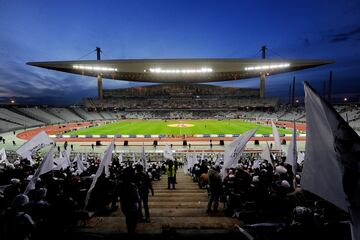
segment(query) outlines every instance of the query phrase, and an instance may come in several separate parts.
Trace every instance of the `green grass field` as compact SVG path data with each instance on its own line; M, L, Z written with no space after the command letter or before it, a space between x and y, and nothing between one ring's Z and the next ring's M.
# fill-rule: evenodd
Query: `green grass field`
M89 128L85 128L70 132L69 135L113 135L117 134L130 135L145 135L149 134L156 135L160 134L171 135L177 135L212 134L241 134L253 128L258 128L256 134L272 134L272 130L271 126L259 125L255 123L242 121L243 120L171 120L167 121L163 120L123 120L117 122ZM292 132L284 129L279 129L279 134L287 134ZM173 124L175 125L180 124L180 126L168 126ZM189 126L185 126L185 124L189 124Z

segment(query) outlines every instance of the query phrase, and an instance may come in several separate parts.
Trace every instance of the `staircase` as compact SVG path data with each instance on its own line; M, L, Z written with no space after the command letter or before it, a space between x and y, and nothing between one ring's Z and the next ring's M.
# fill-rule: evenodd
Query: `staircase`
M240 239L233 230L235 224L240 224L239 220L235 218L225 217L223 211L222 204L220 204L218 213L214 213L209 216L206 212L208 195L206 189L200 189L197 184L192 181L191 177L179 170L177 173L177 182L175 190L167 190L167 180L166 176L162 176L162 180L153 182L154 192L154 196L149 195L149 203L151 223L138 223L136 231L138 235L136 238L147 239L168 239L169 237L182 238L196 238L203 237L206 239L219 239L219 237L226 237L227 239ZM101 237L103 239L110 239L119 237L124 238L128 238L126 229L125 218L120 209L108 217L94 217L88 222L87 227L80 230L82 237L91 238L91 236Z

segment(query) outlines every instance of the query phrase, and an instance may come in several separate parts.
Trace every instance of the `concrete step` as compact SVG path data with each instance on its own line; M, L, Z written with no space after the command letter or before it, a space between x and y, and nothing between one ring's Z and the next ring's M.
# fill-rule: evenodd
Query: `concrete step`
M162 192L154 192L155 196L161 197L184 196L202 196L200 197L206 196L207 198L208 194L208 193L204 191L200 192L199 191L195 192L178 192L178 190L174 190L176 191Z
M165 201L151 201L153 202L149 202L149 208L189 208L199 208L206 209L207 205L207 201L189 202L183 202Z
M209 215L206 212L206 208L150 208L150 216L153 217L205 217ZM121 210L117 211L112 214L112 217L124 216ZM211 216L224 216L224 215L223 211L218 211L220 212L216 214L212 214Z
M170 202L168 201L175 202L185 202L208 201L208 197L206 196L166 196L168 197L160 196L156 196L156 195L153 197L149 197L149 202Z
M233 218L225 217L151 217L151 223L139 223L137 227L137 231L144 232L158 233L162 232L162 228L183 229L229 229L233 229L234 224L239 224L239 220ZM99 218L97 217L92 219L88 222L88 226L99 231L103 231L115 229L122 230L126 229L125 221L125 217L113 217Z
M203 193L203 192L207 193L208 192L204 189L185 189L177 188L174 190L170 189L170 190L166 188L167 189L155 189L155 193L180 193L178 194L183 193Z

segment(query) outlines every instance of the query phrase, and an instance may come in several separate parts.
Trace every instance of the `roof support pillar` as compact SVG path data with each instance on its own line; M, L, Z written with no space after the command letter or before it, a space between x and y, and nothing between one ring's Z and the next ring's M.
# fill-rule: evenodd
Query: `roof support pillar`
M102 77L100 73L97 77L98 87L98 97L99 99L103 99L103 90L102 81Z
M101 74L99 74L97 75L98 89L98 97L99 99L103 99L103 93L102 78ZM101 60L101 49L98 47L96 47L97 59L98 61Z
M265 82L266 76L265 78L265 73L261 73L260 76L260 98L264 98L265 94Z

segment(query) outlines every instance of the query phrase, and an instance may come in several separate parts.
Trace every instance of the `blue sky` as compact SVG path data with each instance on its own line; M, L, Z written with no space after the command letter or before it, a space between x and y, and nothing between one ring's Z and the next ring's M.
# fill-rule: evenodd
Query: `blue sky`
M336 64L309 70L269 77L266 84L266 96L280 96L286 100L291 79L295 76L297 80L297 96L303 95L301 81L307 80L316 88L322 91L323 81L327 80L329 70L333 71L334 77L333 92L339 96L357 96L360 91L360 1L356 0L282 1L180 0L79 1L57 0L48 1L42 0L23 1L17 0L0 0L0 99L5 103L12 97L23 103L30 103L64 105L78 103L83 97L96 97L96 80L92 78L63 73L27 66L27 61L68 60L79 59L97 46L101 47L103 51L102 59L128 58L234 58L251 57L260 58L259 49L264 43L269 47L268 56L272 58L294 58L327 59L335 60ZM220 85L242 87L258 87L258 78L249 80L219 83ZM132 82L104 80L104 88L119 88L140 85ZM95 52L83 59L95 59Z

